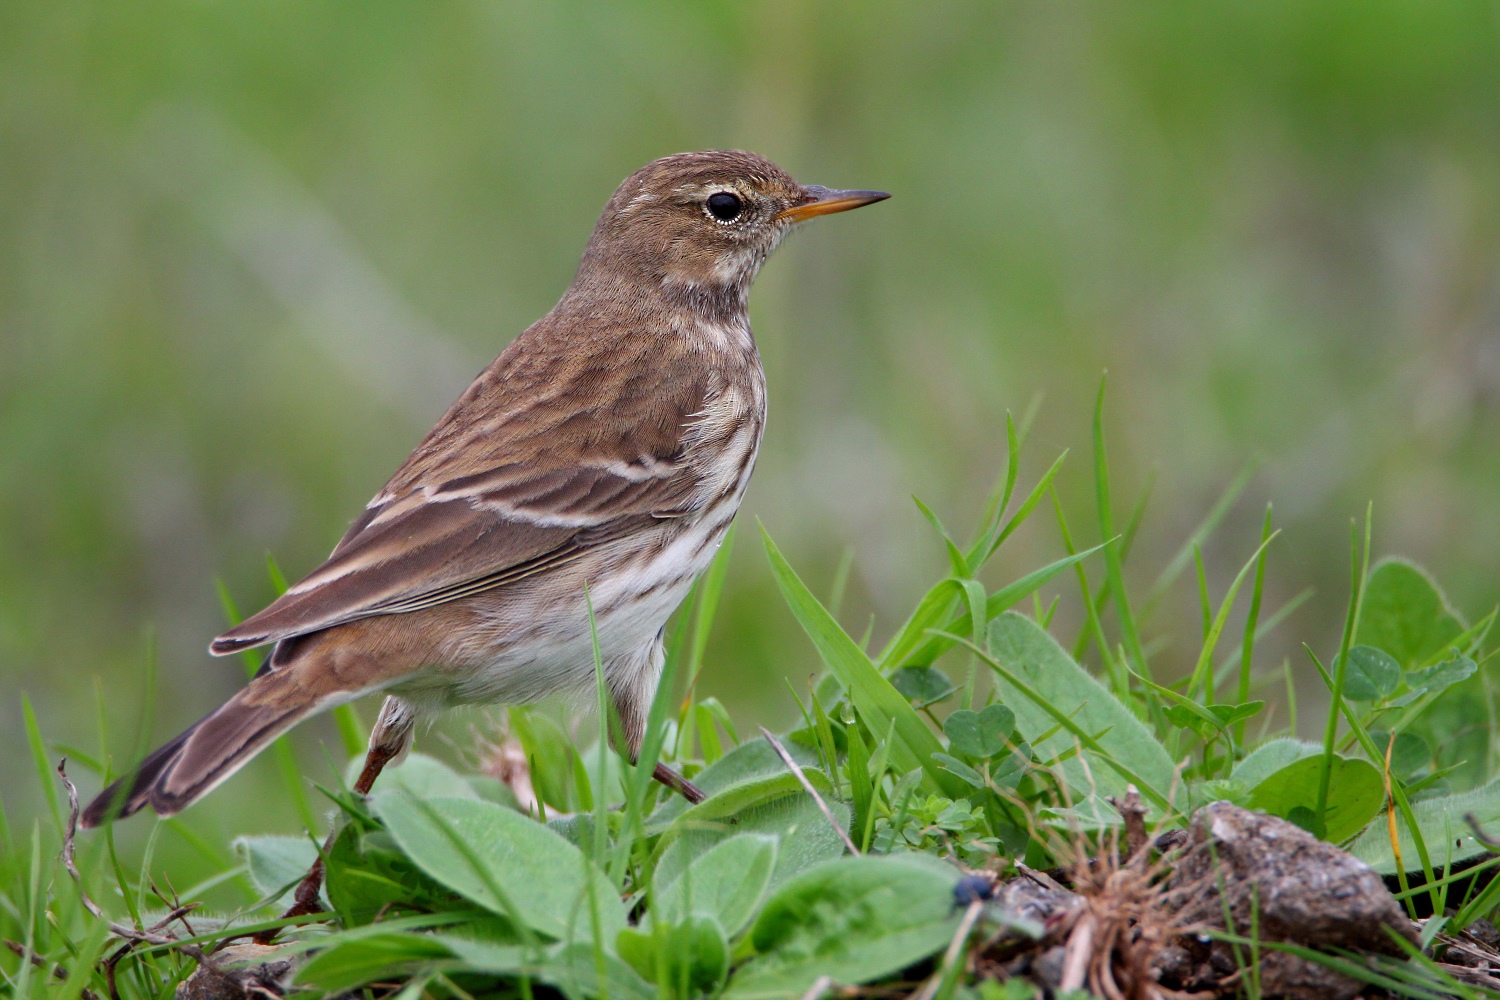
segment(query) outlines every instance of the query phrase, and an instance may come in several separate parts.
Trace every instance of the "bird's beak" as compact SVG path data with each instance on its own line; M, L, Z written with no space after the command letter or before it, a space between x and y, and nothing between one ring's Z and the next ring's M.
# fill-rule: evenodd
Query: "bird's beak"
M799 222L818 216L842 212L886 199L891 196L885 192L862 190L835 190L815 185L804 187L804 200L799 204L784 210L775 217L779 221Z

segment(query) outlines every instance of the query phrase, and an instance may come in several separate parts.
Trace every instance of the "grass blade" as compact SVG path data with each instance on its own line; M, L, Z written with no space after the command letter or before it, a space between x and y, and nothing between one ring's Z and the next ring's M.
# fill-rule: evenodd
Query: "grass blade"
M763 539L774 576L786 603L817 649L821 658L844 686L853 704L875 732L894 726L892 757L903 771L922 770L925 783L951 797L959 797L966 786L936 764L931 755L942 752L942 745L908 702L876 668L867 655L827 612L791 567L762 526Z

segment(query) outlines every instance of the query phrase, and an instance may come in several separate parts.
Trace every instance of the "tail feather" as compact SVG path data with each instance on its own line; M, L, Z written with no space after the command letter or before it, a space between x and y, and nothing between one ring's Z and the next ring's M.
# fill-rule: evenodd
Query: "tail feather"
M126 818L149 804L160 816L171 816L197 801L240 769L271 742L321 706L305 697L298 698L295 681L280 674L263 675L225 704L149 755L134 771L104 789L84 810L80 819L83 827L96 827L113 818ZM285 690L268 691L271 686Z

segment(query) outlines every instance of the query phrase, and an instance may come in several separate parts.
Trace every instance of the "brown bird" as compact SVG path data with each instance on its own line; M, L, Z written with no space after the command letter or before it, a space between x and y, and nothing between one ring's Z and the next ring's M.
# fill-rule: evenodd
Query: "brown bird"
M587 690L595 684L589 606L594 613L605 679L623 728L620 750L634 760L662 665L664 623L713 556L740 504L751 475L765 418L764 376L747 316L748 289L767 256L797 222L883 200L886 193L802 186L764 157L736 150L678 154L650 163L625 180L604 208L570 287L550 312L515 339L457 400L354 523L326 561L265 609L212 641L215 656L274 643L266 662L248 686L100 793L82 814L86 827L151 806L160 816L175 814L212 790L288 729L311 715L377 691L387 694L356 791L366 793L383 766L407 750L416 723L451 705L528 702L558 691ZM658 767L656 777L692 798L702 794L669 768Z

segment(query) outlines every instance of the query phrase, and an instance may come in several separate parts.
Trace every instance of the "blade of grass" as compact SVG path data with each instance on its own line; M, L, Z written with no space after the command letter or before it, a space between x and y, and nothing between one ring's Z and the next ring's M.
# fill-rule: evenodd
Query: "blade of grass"
M1154 466L1147 471L1147 479L1133 508L1121 541L1121 559L1122 565L1128 561L1146 509L1156 481L1158 469ZM1108 605L1110 594L1109 582L1105 580L1098 589L1093 599L1094 613L1101 617ZM1084 632L1078 637L1083 646L1074 650L1074 659L1080 661L1087 649L1090 633Z
M1125 649L1136 672L1147 678L1152 676L1139 636L1138 626L1133 615L1123 579L1122 562L1118 548L1111 546L1104 550L1106 572ZM1114 529L1108 459L1104 436L1103 413L1107 373L1101 379L1096 402L1093 425L1095 488L1101 539L1114 539L1118 535Z
M38 776L56 828L60 837L63 835L64 829L57 792L45 743L41 734L33 707L28 695L23 692L22 699L23 720L28 744Z
M1193 552L1198 594L1200 604L1202 632L1202 644L1207 644L1212 624L1213 612L1211 599L1208 590L1208 585L1200 548L1195 544Z
M1268 502L1266 509L1262 531L1262 546L1257 558L1250 603L1243 635L1239 670L1238 675L1237 704L1242 704L1249 700L1250 690L1250 679L1254 646L1257 639L1257 625L1262 601L1266 552L1265 544L1269 539L1271 532L1273 508ZM1240 744L1244 745L1245 731L1248 720L1242 720L1238 725L1237 739Z
M1269 537L1265 538L1250 559L1239 571L1228 590L1217 614L1208 624L1203 647L1187 688L1190 694L1196 686L1200 688L1206 701L1211 701L1214 688L1213 677L1213 655L1238 592L1245 579L1260 560L1269 545L1280 532L1273 532Z
M693 613L693 625L687 686L688 698L692 697L703 663L703 657L722 593L736 534L736 525L730 524L718 551L698 584Z
M971 565L978 552L987 547L990 534L996 530L1007 508L1019 475L1020 443L1012 413L1007 409L1005 420L1006 424L1007 456L1006 467L995 487L987 498L984 510L979 521L979 529L975 537L966 550L966 555Z
M1128 781L1136 785L1142 794L1169 813L1172 807L1166 796L1138 774L1120 762L1099 744L1096 738L1072 719L1069 715L1050 703L1034 688L995 658L969 640L956 636L949 636L957 643L968 647L987 664L1076 738L1083 747L1093 753Z
M851 545L846 545L840 557L830 589L830 594L827 604L830 614L837 618L840 612L847 588L855 556L855 548Z
M949 622L936 616L931 609L924 610L919 606L921 617L916 613L877 661L883 672L900 665L929 663L952 646L946 635L972 633L972 616L967 612ZM990 595L985 603L985 614L990 620L1018 604L1062 572L1106 548L1106 543L1067 556L1025 575ZM930 621L922 630L926 635L907 634L924 620ZM945 580L955 595L961 592L955 581ZM949 615L958 602L956 597L948 607Z
M1056 459L1033 488L1012 517L999 529L998 533L976 552L977 558L969 557L970 573L977 572L994 554L1013 533L1027 520L1042 498L1050 489L1054 480L1069 452L1064 451Z
M938 766L931 755L942 752L941 744L911 706L827 612L787 562L762 525L763 540L778 587L792 613L812 641L824 663L838 676L856 707L870 725L883 729L895 722L892 756L904 771L922 769L927 784L951 797L960 797L964 786L957 778Z
M1436 881L1433 864L1423 835L1417 823L1403 784L1399 781L1391 780L1391 795L1413 839L1425 881L1430 884ZM1335 698L1334 703L1342 712L1348 725L1358 740L1361 747L1371 760L1380 760L1381 751L1360 720L1357 714L1343 698ZM1312 650L1304 644L1304 648L1331 694L1335 691L1336 681ZM1434 912L1441 913L1445 910L1439 905Z
M1324 750L1319 773L1317 803L1315 810L1316 831L1321 838L1324 827L1339 715L1345 709L1343 692L1347 670L1347 656L1358 622L1368 573L1372 510L1371 504L1367 509L1362 553L1356 526L1351 525L1351 592L1331 690L1331 702L1324 734Z

